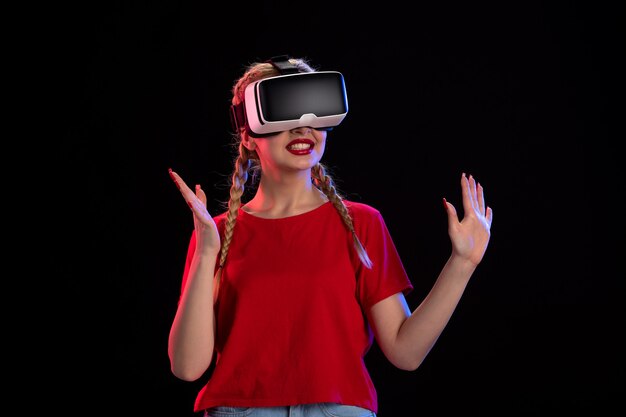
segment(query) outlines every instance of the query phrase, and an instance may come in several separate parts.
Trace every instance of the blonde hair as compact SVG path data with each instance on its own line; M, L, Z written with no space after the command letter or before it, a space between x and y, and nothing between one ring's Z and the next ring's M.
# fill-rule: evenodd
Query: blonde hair
M250 171L259 172L260 164L258 155L244 146L240 137L245 134L245 127L241 127L238 132L234 132L234 141L236 145L238 154L235 160L235 166L231 178L230 194L227 206L228 210L222 239L218 270L214 279L214 300L216 300L219 290L219 285L222 272L230 247L239 209L241 205L241 200ZM343 196L339 194L331 177L327 172L327 168L322 163L317 163L311 170L311 176L316 187L322 191L329 199L341 217L347 229L351 232L355 249L362 263L368 268L372 268L372 263L365 249L361 243L355 231L351 215L343 200ZM247 66L243 74L234 84L232 88L232 104L237 105L243 101L245 89L250 83L264 78L281 75L279 71L270 63L264 62L255 62ZM299 72L314 72L315 70L307 60L290 58L290 63L296 66Z

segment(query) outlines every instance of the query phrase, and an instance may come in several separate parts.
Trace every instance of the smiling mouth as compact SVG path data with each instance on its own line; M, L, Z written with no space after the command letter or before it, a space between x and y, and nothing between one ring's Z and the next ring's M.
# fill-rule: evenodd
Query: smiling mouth
M296 139L292 141L287 145L286 150L295 155L305 155L309 154L313 151L314 147L314 142L309 139L302 138L300 139Z
M299 143L295 143L287 147L288 150L307 150L312 148L312 144L308 143L300 142Z

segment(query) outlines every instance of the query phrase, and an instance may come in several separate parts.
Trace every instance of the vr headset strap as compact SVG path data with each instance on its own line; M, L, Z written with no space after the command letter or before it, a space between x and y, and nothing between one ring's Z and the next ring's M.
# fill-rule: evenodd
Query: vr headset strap
M279 56L274 56L265 62L272 64L280 73L282 75L290 74L299 72L297 66L289 62L289 55L281 55Z
M298 67L290 62L288 55L279 55L271 58L264 62L269 63L277 69L281 75L291 74L299 72ZM244 103L242 102L236 106L230 105L230 113L231 125L234 131L237 132L239 127L245 126L246 122Z
M238 132L239 127L243 127L246 123L246 119L245 110L243 102L242 102L237 105L230 105L230 120L232 128L234 132Z

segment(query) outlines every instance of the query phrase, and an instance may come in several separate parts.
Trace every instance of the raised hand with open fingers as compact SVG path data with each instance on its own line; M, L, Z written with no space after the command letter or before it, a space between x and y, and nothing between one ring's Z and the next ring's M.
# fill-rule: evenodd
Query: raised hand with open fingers
M461 179L463 214L463 218L460 222L455 207L444 198L443 201L448 217L448 232L452 245L453 254L467 260L477 266L481 262L489 242L491 233L490 233L493 215L492 208L485 205L484 192L483 187L475 179L471 174L468 178L463 172Z
M212 217L209 213L206 207L207 203L206 195L200 185L196 185L195 192L191 190L179 175L170 168L168 173L181 193L193 213L195 233L196 233L196 251L202 251L206 250L215 253L219 251L221 242L217 227Z

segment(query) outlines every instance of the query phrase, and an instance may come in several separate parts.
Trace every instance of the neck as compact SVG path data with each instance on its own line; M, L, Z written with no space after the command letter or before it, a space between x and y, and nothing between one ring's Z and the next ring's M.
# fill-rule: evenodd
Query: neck
M311 179L310 172L302 171L289 175L282 175L278 177L273 177L264 173L261 177L259 186L255 195L245 206L245 210L250 213L262 214L272 217L280 217L298 214L312 209L319 206L328 200L326 196L314 186Z

